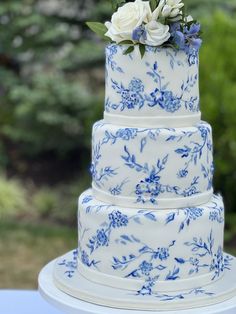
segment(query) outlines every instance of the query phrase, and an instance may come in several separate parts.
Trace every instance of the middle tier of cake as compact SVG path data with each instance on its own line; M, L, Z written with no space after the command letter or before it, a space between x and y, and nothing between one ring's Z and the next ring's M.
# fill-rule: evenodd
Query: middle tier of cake
M212 182L214 169L213 165L212 144L212 133L211 126L205 122L201 122L194 127L174 128L129 128L107 123L103 120L94 124L92 140L92 157L91 172L93 180L93 189L95 197L102 201L122 206L152 208L158 209L177 208L181 208L191 206L197 206L208 202L213 195Z

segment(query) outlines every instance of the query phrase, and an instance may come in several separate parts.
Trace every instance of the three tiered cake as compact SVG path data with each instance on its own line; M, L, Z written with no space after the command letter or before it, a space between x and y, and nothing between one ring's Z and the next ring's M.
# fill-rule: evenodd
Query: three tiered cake
M120 308L152 310L153 309L174 309L201 306L220 302L235 295L236 286L229 285L227 272L235 262L233 258L223 252L224 222L224 207L221 195L213 195L212 181L214 172L212 134L211 125L202 121L199 106L199 95L198 50L194 49L186 50L146 45L143 57L137 44L127 54L127 44L112 44L106 47L106 90L104 119L94 124L92 135L92 188L84 192L79 198L78 221L78 249L60 258L55 265L54 277L56 286L65 292L78 298L95 303Z

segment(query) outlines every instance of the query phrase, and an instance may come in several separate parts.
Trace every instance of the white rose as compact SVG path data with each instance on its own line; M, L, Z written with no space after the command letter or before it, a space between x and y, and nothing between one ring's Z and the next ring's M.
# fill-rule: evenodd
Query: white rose
M106 22L105 24L108 29L107 33L105 35L110 38L115 42L118 43L124 40L132 40L132 36L133 30L140 26L143 23L147 23L151 18L151 11L150 7L149 2L145 1L137 0L134 2L130 2L119 8L112 16L111 22Z
M151 21L145 25L145 32L146 30L145 36L142 43L151 46L159 46L166 42L170 37L169 27L168 25L164 25L156 21Z
M175 18L183 13L181 9L182 9L184 5L184 3L182 3L182 0L161 0L158 6L154 11L152 14L152 19L155 20L156 20L161 17L168 18Z

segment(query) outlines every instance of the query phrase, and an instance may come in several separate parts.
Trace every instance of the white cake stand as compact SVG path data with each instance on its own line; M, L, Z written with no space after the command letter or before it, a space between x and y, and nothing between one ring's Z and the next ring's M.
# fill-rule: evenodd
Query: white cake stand
M43 298L63 312L70 314L145 314L156 314L160 313L169 314L179 314L180 311L148 311L126 310L111 308L90 303L86 302L70 296L57 288L54 283L53 275L56 259L47 265L43 268L39 275L39 290ZM207 314L236 314L236 296L226 301L210 306L192 309L182 310L181 309L181 313L192 314Z

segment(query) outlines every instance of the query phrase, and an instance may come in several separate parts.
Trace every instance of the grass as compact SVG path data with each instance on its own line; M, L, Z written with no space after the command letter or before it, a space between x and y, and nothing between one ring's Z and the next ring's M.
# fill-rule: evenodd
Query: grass
M0 288L9 289L37 289L37 278L39 272L43 266L53 259L74 248L77 246L77 230L68 228L48 225L24 224L20 223L6 222L0 224L0 279Z
M37 278L39 272L43 266L53 259L74 248L77 246L77 228L72 228L42 223L38 224L34 222L33 223L1 222L0 224L0 288L9 289L37 289ZM226 245L225 250L229 253L236 255L236 232L235 227L236 219L236 215L228 218L226 223L227 229L225 233Z

